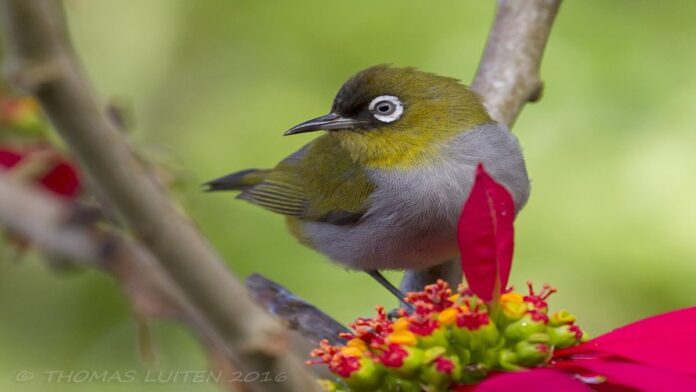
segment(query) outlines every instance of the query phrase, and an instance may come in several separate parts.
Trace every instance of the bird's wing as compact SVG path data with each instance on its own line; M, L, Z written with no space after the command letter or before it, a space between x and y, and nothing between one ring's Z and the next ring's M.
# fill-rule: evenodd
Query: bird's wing
M252 186L245 188L238 198L245 200L274 212L290 216L301 217L306 209L308 201L307 193L303 188L301 179L298 176L296 168L309 147L305 146L279 163L274 169L265 171L263 177Z
M366 211L368 198L374 189L364 171L352 161L348 154L334 138L325 135L318 138L284 160L273 169L265 172L263 180L243 190L239 197L277 213L297 217L304 220L321 221L339 225L354 223L360 219Z

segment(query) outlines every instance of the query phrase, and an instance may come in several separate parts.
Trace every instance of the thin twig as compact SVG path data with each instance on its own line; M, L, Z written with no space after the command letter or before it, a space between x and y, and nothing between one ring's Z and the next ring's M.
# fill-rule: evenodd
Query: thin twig
M102 104L83 75L77 58L67 37L61 4L54 0L1 0L0 7L7 59L6 68L10 81L34 94L58 131L79 161L83 169L132 232L154 256L166 274L192 307L200 312L202 319L227 349L227 353L238 369L249 372L284 372L289 378L283 383L259 383L254 386L257 390L288 391L310 391L316 389L315 383L304 370L303 364L285 348L285 333L280 325L250 300L242 284L233 277L219 256L195 228L193 224L177 210L159 184L151 177L134 156L122 134L116 130Z

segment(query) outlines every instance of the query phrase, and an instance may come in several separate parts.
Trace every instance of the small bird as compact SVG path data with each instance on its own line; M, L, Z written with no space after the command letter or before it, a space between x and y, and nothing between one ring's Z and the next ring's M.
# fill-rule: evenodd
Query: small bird
M511 192L518 212L526 202L531 188L518 140L505 125L495 122L484 107L481 97L455 79L424 72L415 69L378 65L361 71L345 82L336 95L330 113L299 124L286 131L284 136L322 130L326 132L283 160L274 169L248 169L208 182L208 191L232 190L241 192L237 197L285 216L290 233L302 243L351 269L366 271L397 296L403 295L378 272L384 269L426 269L457 256L456 230L461 208L472 187L477 165L483 163L488 173Z

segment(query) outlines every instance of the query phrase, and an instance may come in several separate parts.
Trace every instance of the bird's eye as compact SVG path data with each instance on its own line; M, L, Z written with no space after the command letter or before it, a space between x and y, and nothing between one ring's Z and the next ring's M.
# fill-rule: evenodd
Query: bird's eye
M387 101L381 101L376 105L375 109L378 114L383 115L389 115L393 113L396 109L395 105L391 102Z
M386 96L378 96L371 101L368 108L376 119L382 122L389 123L398 120L403 113L403 105L397 97L385 95Z

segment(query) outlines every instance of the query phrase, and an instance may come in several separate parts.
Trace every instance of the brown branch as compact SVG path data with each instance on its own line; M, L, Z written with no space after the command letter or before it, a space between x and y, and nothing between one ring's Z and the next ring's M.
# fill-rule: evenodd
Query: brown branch
M34 94L58 131L78 159L84 171L134 234L155 257L162 269L192 307L199 311L204 321L227 349L227 353L240 370L277 373L283 371L289 377L285 383L260 383L254 386L257 390L288 391L311 391L317 387L303 369L303 365L284 347L285 334L281 326L251 301L242 285L231 274L219 256L188 219L177 210L160 186L146 171L134 156L123 137L115 128L82 72L67 35L60 2L53 0L1 0L0 7L7 59L6 66L10 80Z
M470 87L482 96L491 115L496 121L512 126L524 105L528 102L534 102L540 99L543 87L540 75L540 64L553 22L560 6L561 0L499 0L497 13L475 79ZM423 271L407 271L401 283L402 290L413 291L422 289L424 285L441 278L449 282L454 287L463 280L458 260L451 260L439 266Z
M346 327L317 308L295 295L287 289L277 283L257 274L252 274L246 281L247 287L257 301L275 316L284 321L287 327L298 332L312 343L317 344L323 339L328 339L333 345L346 342L338 337L340 332L350 332Z
M497 14L478 70L472 85L472 89L482 95L493 118L511 127L525 103L538 101L541 97L543 86L540 75L540 65L553 23L562 0L499 0Z

